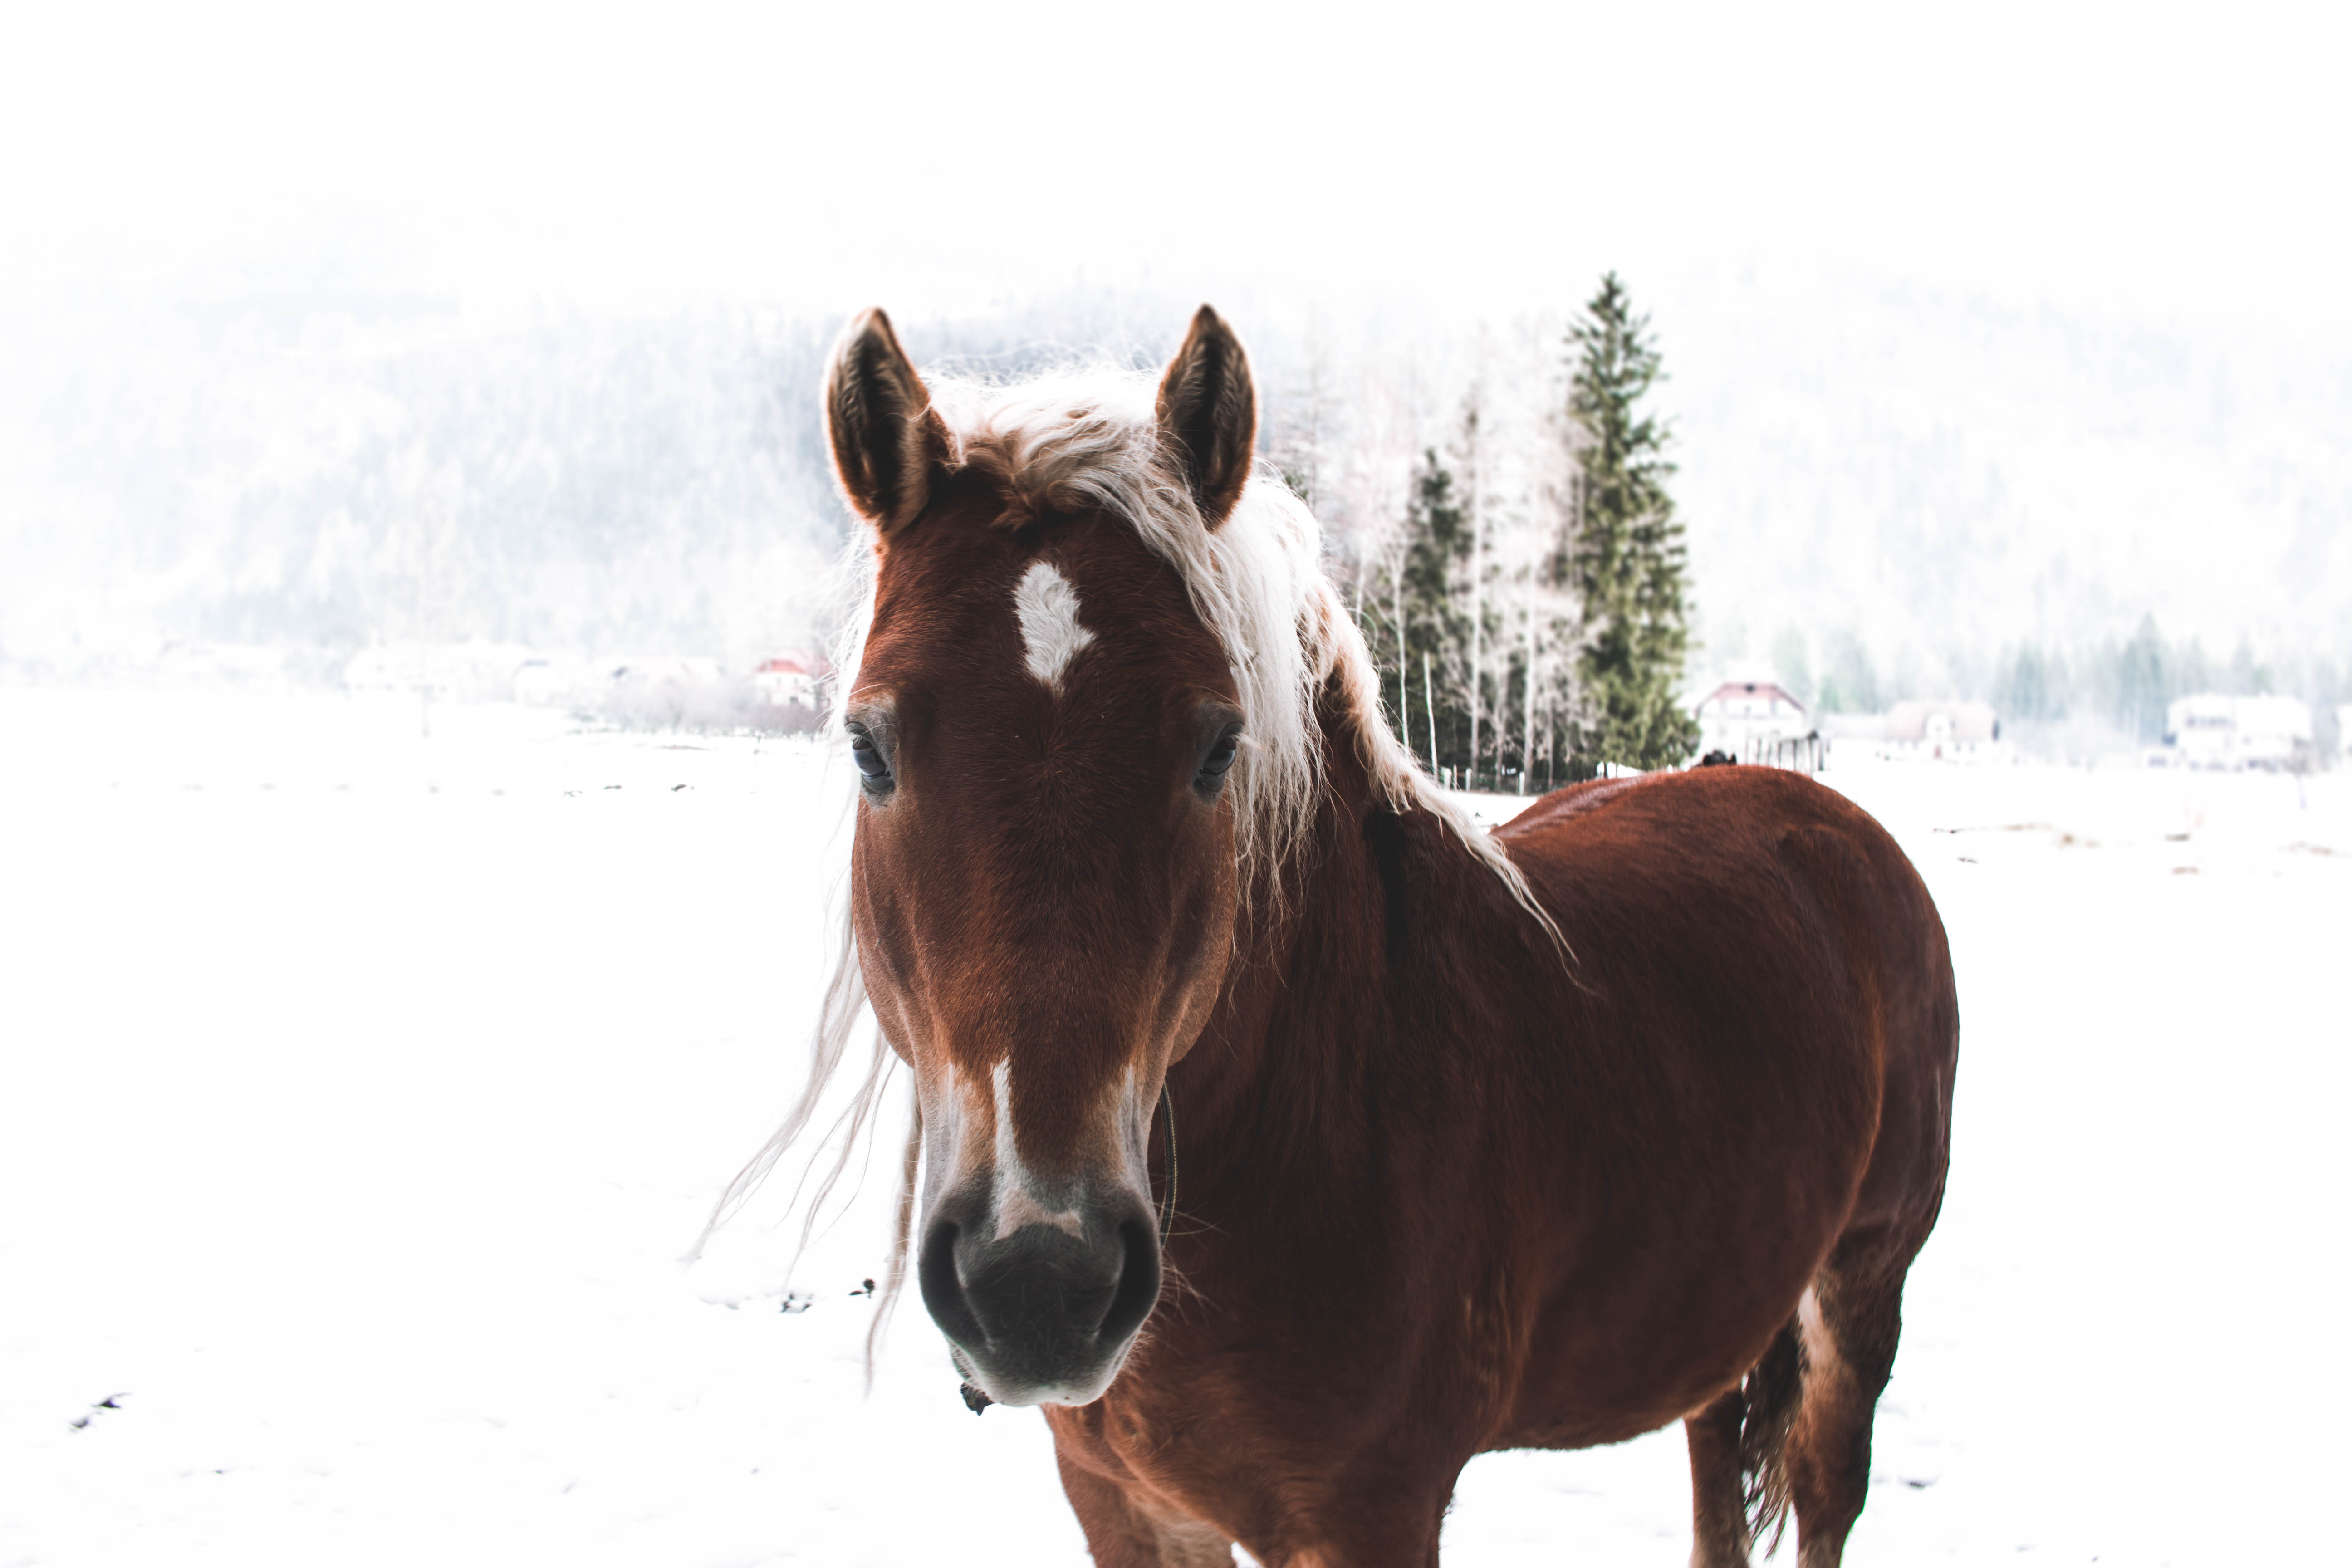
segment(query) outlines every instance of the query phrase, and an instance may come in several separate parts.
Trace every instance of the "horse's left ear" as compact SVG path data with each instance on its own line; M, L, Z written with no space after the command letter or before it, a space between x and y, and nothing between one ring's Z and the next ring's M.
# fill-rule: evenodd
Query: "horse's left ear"
M1254 380L1240 342L1213 309L1204 304L1194 317L1185 341L1165 372L1158 392L1157 411L1160 435L1179 457L1186 482L1204 521L1213 531L1231 513L1248 480L1253 464L1256 420Z

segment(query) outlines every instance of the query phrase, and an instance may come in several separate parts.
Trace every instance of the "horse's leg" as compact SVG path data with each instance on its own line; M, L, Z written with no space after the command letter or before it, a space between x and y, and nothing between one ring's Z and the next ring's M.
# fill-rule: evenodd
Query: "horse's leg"
M1748 1568L1748 1527L1744 1506L1740 1441L1746 1402L1742 1388L1737 1385L1685 1420L1692 1471L1694 1527L1693 1568Z
M1910 1258L1907 1250L1862 1244L1850 1236L1836 1247L1800 1304L1798 1323L1803 1355L1802 1397L1785 1452L1790 1488L1797 1517L1800 1568L1838 1568L1848 1534L1864 1508L1869 1479L1873 1420L1877 1400L1888 1381L1899 1338L1901 1289Z
M1232 1568L1232 1541L1214 1528L1181 1515L1165 1514L1140 1505L1120 1483L1071 1462L1056 1450L1065 1493L1079 1521L1097 1568Z

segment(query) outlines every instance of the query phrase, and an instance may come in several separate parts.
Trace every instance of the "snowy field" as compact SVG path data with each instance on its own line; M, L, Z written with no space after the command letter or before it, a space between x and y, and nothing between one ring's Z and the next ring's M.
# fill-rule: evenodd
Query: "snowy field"
M0 703L0 1564L1083 1564L1037 1416L964 1411L935 1331L910 1300L866 1395L859 1358L884 1230L878 1176L792 1280L807 1310L780 1310L790 1235L757 1210L690 1269L680 1263L716 1192L770 1126L791 1084L813 995L842 778L804 745L584 732L541 712L418 706L311 696L8 690ZM1952 932L1964 1019L1953 1178L1942 1224L1913 1277L1903 1354L1881 1411L1874 1485L1850 1562L2153 1564L2344 1560L2334 1505L2352 1455L2331 1373L2345 1323L2343 1124L2352 1032L2352 779L1916 767L1827 774L1890 826L1922 868ZM1487 1456L1466 1471L1444 1542L1456 1564L1678 1565L1687 1551L1685 1465L1678 1429L1602 1452Z

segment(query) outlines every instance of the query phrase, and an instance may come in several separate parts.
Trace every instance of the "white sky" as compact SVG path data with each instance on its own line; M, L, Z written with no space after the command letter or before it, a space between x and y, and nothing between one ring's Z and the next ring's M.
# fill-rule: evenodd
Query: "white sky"
M593 8L389 5L353 19L320 7L15 8L0 40L0 278L22 301L59 282L248 289L330 276L493 298L626 300L730 293L829 310L876 299L913 313L1037 293L1073 280L1349 305L1406 300L1486 314L1572 301L1604 265L1641 277L1717 258L1918 282L2150 321L2346 335L2352 243L2344 186L2352 137L2352 11L2336 7L1853 6L1373 7L1022 5Z

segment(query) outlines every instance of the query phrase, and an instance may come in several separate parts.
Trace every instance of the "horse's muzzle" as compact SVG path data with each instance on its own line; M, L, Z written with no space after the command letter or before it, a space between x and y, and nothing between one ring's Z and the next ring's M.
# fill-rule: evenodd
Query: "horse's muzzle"
M924 1236L917 1271L925 1305L957 1352L959 1364L972 1383L997 1403L1012 1405L1089 1404L1108 1387L1159 1296L1160 1270L1157 1234L1148 1210L1130 1195L1122 1201L1085 1206L1078 1235L1054 1224L1031 1224L998 1240L986 1222L986 1202L943 1203Z

